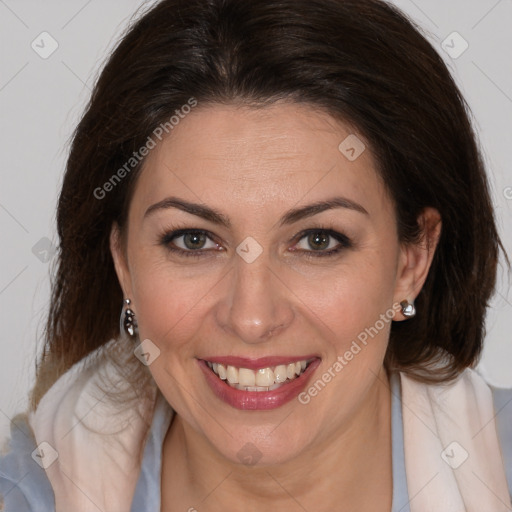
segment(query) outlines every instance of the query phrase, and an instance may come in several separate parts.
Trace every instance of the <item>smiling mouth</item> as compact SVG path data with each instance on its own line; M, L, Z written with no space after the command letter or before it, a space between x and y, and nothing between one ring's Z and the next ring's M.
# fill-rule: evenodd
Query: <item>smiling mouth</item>
M207 365L218 378L224 381L232 388L244 391L255 392L261 392L272 391L291 382L302 375L308 367L315 359L303 360L291 363L262 368L255 370L207 361L205 361Z

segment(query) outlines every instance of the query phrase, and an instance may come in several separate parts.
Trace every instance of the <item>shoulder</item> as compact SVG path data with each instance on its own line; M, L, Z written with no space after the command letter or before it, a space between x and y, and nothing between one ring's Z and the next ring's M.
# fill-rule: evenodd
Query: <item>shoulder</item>
M34 436L28 422L27 416L19 414L11 421L10 438L4 442L0 455L0 511L11 512L49 512L55 510L53 491L44 469L36 462L37 458L33 452L37 448Z
M493 395L495 418L497 432L502 452L507 479L511 496L512 496L512 388L500 388L489 385Z

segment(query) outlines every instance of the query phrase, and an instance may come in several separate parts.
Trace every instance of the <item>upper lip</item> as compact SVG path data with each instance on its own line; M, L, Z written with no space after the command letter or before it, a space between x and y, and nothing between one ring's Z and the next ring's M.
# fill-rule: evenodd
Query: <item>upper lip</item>
M203 360L214 363L222 364L226 366L233 366L241 368L245 368L255 370L263 368L271 367L293 363L304 360L308 361L314 359L318 359L319 357L315 355L306 355L302 356L269 356L261 358L250 358L234 356L215 356L203 358Z

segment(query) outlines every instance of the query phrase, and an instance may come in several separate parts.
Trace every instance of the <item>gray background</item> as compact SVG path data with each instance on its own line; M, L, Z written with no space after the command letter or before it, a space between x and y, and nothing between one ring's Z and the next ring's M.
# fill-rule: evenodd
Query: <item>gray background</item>
M1 229L0 278L0 437L8 432L10 417L26 408L28 392L33 382L35 357L49 300L49 271L55 244L54 211L71 133L79 118L101 65L129 20L138 9L144 9L155 2L88 0L55 0L40 2L33 0L0 0L0 107L1 111L0 126L2 156L0 170L0 225ZM498 221L507 251L512 255L512 171L509 160L512 126L512 0L398 0L393 2L407 13L428 32L428 37L448 63L472 110L490 174ZM512 344L510 334L512 326L512 295L509 291L509 277L502 267L499 282L499 290L489 311L486 347L480 369L491 383L512 387ZM57 50L45 59L40 56L52 48L53 41L41 32L48 32L58 45ZM447 44L451 57L443 48Z

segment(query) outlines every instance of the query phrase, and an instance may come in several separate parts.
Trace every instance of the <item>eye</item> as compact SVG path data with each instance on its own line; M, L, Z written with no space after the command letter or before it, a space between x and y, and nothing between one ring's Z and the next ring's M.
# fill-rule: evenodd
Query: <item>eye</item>
M222 246L213 240L214 236L210 233L206 231L197 229L181 229L164 233L160 238L160 242L168 251L176 253L180 256L191 257L198 257L207 255L212 249L218 251L225 250ZM353 247L349 238L343 234L330 229L322 228L305 230L294 238L300 240L289 250L298 252L307 257L319 257L335 255L343 249Z
M220 245L213 241L210 234L206 231L189 229L190 230L179 230L170 232L163 235L160 242L169 250L173 252L180 253L186 256L199 256L204 251L212 249L221 249Z
M341 251L342 249L351 247L352 245L349 239L341 233L328 229L319 228L321 229L309 230L304 232L299 235L299 241L293 248L294 251L298 250L302 251L308 255L313 257L320 256L318 257L333 255Z
M179 236L174 238L174 243L182 249L195 250L199 249L212 248L206 245L209 239L205 233L201 232L191 232ZM214 242L210 241L214 246L216 245Z

